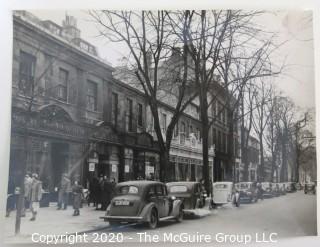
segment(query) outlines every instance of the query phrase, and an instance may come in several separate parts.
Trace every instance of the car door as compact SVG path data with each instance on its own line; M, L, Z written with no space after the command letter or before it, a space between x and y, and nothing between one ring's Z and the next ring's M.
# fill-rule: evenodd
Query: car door
M162 185L163 193L164 209L164 216L168 216L170 212L170 200L168 195L167 188L166 186Z
M155 190L157 198L158 208L159 217L164 217L168 215L165 215L165 204L166 200L165 199L163 186L160 184L159 184L155 186Z

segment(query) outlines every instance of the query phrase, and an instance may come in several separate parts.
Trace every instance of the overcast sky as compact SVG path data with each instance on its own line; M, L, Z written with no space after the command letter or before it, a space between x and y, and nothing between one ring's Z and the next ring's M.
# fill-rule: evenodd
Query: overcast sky
M288 41L278 49L273 57L274 64L281 64L285 60L287 65L283 75L275 79L273 83L286 95L292 98L297 105L303 108L315 107L314 64L312 18L312 13L309 11L273 11L275 12L265 14L259 17L256 21L262 25L268 31L274 31L278 33L277 43ZM122 45L106 42L105 38L97 37L98 32L96 26L91 20L90 16L84 11L60 11L47 10L45 11L30 11L41 19L49 19L61 25L66 14L76 17L78 21L78 27L81 31L81 37L96 46L98 49L100 56L108 61L113 65L117 65L122 57L127 55L126 50Z

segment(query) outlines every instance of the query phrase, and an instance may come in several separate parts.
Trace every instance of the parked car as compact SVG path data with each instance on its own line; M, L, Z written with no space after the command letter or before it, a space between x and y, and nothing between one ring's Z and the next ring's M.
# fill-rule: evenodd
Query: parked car
M286 185L286 191L287 193L291 193L296 191L295 184L294 182L287 182Z
M278 183L279 185L280 194L282 195L286 195L287 192L286 187L286 183Z
M281 193L280 188L278 183L271 183L272 187L272 192L274 197L277 197L281 195Z
M235 185L240 194L240 202L257 202L258 199L257 194L257 190L256 183L252 182L240 182Z
M217 206L225 204L231 203L237 207L241 206L240 205L240 195L239 191L237 191L233 183L234 182L228 182L225 181L221 182L216 182L212 184L212 194L213 194L210 202L212 207L214 208Z
M166 185L163 183L155 181L150 181L141 180L137 181L128 181L117 184L115 190L115 195L108 207L106 211L105 216L101 217L111 225L116 225L122 223L128 223L132 222L145 223L151 228L156 228L159 221L168 220L176 220L177 222L181 222L183 218L183 212L182 201L168 195Z
M201 185L199 182L192 182L182 181L180 182L171 182L166 184L167 186L169 196L174 197L182 201L182 205L184 213L187 214L193 214L195 209L204 207L206 197Z
M311 182L310 183L306 183L304 187L304 193L306 194L313 193L311 194L316 194L316 184Z
M261 182L261 186L263 191L263 198L272 198L273 196L272 190L272 186L270 182Z
M296 190L302 190L303 188L300 182L296 182L298 183L295 183L295 186Z

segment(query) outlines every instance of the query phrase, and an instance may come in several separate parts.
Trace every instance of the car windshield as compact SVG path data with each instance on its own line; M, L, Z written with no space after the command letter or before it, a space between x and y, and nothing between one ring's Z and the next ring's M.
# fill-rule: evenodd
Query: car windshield
M187 190L188 190L186 186L180 185L174 185L176 186L171 186L169 189L170 193L180 193L187 192Z
M240 184L239 183L239 187L242 189L246 189L250 188L250 184L244 183Z
M215 188L220 189L226 189L228 187L227 184L217 184L216 183Z
M138 194L138 188L136 186L126 185L127 186L123 186L119 187L117 192L119 192L117 193L121 195L132 194Z

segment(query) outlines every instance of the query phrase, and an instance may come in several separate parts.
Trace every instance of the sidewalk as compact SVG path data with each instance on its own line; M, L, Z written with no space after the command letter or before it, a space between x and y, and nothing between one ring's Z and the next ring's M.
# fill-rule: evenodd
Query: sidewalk
M103 228L108 227L108 223L98 218L104 215L104 211L95 210L95 207L85 205L80 210L80 216L72 216L73 212L72 206L69 206L67 210L56 210L56 205L51 203L50 207L40 208L36 221L30 221L31 216L31 212L27 212L25 217L21 218L21 233L18 237L14 235L15 225L15 212L11 213L10 217L5 218L5 242L10 243L31 242L31 235L34 233L45 234L43 235L51 234L60 235L68 233L78 233L86 231L94 231Z

